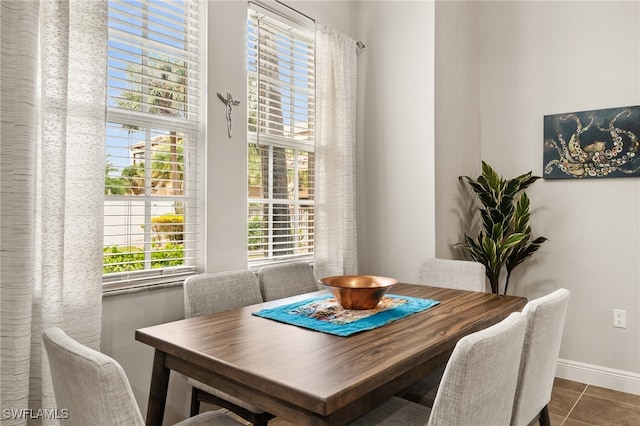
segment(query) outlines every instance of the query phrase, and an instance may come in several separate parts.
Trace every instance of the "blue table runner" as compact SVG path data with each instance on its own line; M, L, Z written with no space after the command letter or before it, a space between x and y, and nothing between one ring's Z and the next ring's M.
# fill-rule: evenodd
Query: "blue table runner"
M324 295L285 305L265 309L252 313L253 315L334 335L346 337L359 332L370 330L411 315L428 309L440 303L434 300L417 298L406 296L387 294L381 301L376 308L369 310L347 310L342 308L332 295Z

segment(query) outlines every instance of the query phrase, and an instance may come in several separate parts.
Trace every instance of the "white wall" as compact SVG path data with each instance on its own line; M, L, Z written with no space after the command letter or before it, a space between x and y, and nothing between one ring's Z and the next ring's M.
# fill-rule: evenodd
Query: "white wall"
M480 2L481 156L507 178L530 170L542 177L543 115L640 104L640 4L636 2ZM532 223L534 234L550 238L535 256L517 270L513 279L514 293L534 298L560 287L567 287L572 293L560 356L563 360L558 373L567 377L640 394L640 182L637 177L617 179L537 181L528 192L532 200ZM612 328L612 312L614 308L626 309L627 313L627 329Z
M405 281L417 280L419 258L433 256L435 252L434 121L434 2L358 2L357 37L368 46L360 55L358 61L359 73L357 147L358 234L359 272L389 276Z
M299 11L312 18L317 22L330 26L335 29L344 33L355 39L356 38L355 19L359 9L358 1L345 1L339 0L335 1L317 0L298 0L296 1L284 1L283 3Z
M478 17L478 1L467 1L445 2L439 1L435 7L435 210L435 257L460 259L465 257L463 251L456 245L464 240L464 233L468 231L470 226L469 199L468 191L464 190L458 178L463 175L475 177L480 173L480 127Z
M208 1L208 68L207 79L208 101L207 115L206 214L206 264L204 269L211 272L247 268L246 244L247 214L246 210L247 196L246 164L247 158L247 139L246 124L247 120L246 37L247 3L242 1ZM226 125L226 107L217 97L217 91L224 96L229 93L242 103L233 109L232 118L232 138L228 137Z
M184 318L183 297L182 286L168 288L148 290L103 297L101 351L114 358L121 364L126 373L139 406L145 418L146 414L154 350L151 347L135 340L135 329L169 322ZM190 392L183 376L171 373L165 420L166 424L172 424L187 417L189 412Z

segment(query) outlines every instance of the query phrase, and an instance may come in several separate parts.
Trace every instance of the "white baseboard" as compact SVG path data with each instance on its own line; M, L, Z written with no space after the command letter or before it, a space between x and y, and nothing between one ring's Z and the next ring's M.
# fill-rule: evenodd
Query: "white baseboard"
M640 374L589 364L563 359L559 359L557 364L556 377L596 386L633 394L640 395Z

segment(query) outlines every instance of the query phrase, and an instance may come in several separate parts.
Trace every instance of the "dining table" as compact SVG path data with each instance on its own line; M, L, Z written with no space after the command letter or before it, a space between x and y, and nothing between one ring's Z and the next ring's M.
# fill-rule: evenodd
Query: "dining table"
M400 283L388 290L390 294L438 301L438 305L373 329L356 333L347 337L334 335L253 315L258 311L312 298L328 292L324 291L304 294L213 314L199 316L135 330L135 339L155 348L146 420L147 425L162 425L171 370L200 381L295 424L304 425L341 425L352 421L445 364L457 343L462 337L496 324L513 312L521 311L528 299L521 297L451 289L422 285Z

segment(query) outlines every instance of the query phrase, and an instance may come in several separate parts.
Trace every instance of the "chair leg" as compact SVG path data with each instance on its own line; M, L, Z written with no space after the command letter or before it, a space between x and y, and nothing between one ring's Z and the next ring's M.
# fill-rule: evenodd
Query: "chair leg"
M200 406L199 391L197 388L193 387L191 389L192 393L191 394L191 398L190 417L192 417L198 415L200 410Z
M549 412L548 405L545 405L545 406L540 413L540 426L551 426L550 417Z
M272 414L268 413L264 412L266 413L261 413L253 415L253 422L252 422L254 426L267 426L269 421L270 420L275 417Z

